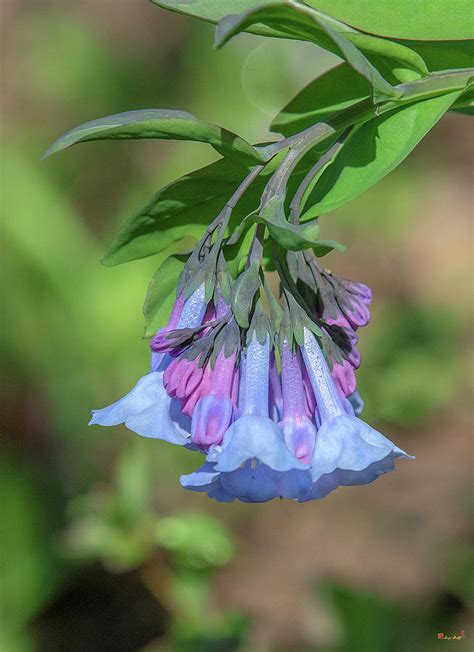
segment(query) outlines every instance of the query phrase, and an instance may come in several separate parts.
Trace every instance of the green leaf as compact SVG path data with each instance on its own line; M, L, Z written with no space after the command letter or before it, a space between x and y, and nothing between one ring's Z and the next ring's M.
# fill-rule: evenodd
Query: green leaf
M173 255L167 258L158 268L153 275L148 288L143 308L143 312L145 319L145 337L151 337L161 328L167 323L173 305L176 297L176 289L178 282L178 278L184 267L186 257Z
M320 22L321 26L324 26L325 31L335 43L341 52L342 56L353 69L368 80L373 88L374 103L387 99L401 97L402 93L395 88L381 75L379 71L350 40L346 38L339 32Z
M232 290L231 303L233 314L238 324L243 328L249 328L249 315L254 297L260 286L260 266L258 262L253 262L237 279Z
M149 256L165 250L171 246L178 247L183 238L191 238L198 239L202 234L203 230L218 214L248 172L247 168L227 159L221 159L214 163L184 176L160 190L153 196L146 206L126 222L115 237L104 256L103 263L108 266L112 266ZM237 215L242 207L250 212L246 194L235 210ZM181 246L186 246L186 239Z
M334 250L341 252L345 251L347 247L341 243L337 241L331 240L319 240L317 244L314 246L312 248L314 252L317 257L322 257Z
M187 251L202 234L205 227L217 216L238 186L248 173L248 168L228 159L220 159L210 165L183 176L156 193L144 208L127 220L113 240L102 261L106 266L114 266L153 255L166 252L170 255ZM238 227L243 219L258 208L263 190L279 161L279 157L275 157L266 166L237 204L232 213L231 224L232 229ZM288 186L288 196L292 195L320 154L319 150L307 155L290 179ZM240 261L246 256L248 249L241 242L231 247L226 247L226 255L231 273L235 275L238 271ZM247 243L251 240L253 234L246 231Z
M388 37L403 39L438 40L452 40L473 38L473 9L471 0L419 0L415 3L411 0L379 0L375 2L371 0L304 0L310 5L360 30Z
M144 139L188 140L208 143L222 155L246 164L262 163L259 153L245 140L223 128L200 120L189 113L171 110L153 109L145 109L126 112L90 121L83 124L67 132L56 140L45 153L43 159L70 146L80 142L115 139Z
M342 56L357 72L369 80L373 88L375 101L402 96L401 93L385 80L377 69L357 47L350 40L352 35L350 28L302 5L296 5L292 3L270 3L239 15L229 15L223 18L219 23L216 30L216 45L221 46L237 34L245 30L250 26L256 24L264 24L270 27L278 27L292 37L311 41ZM388 40L385 52L382 46L381 50L387 57L397 46L391 47ZM370 37L366 37L362 42L370 43Z
M309 219L342 206L364 192L397 166L404 159L450 107L460 94L460 91L411 104L385 115L380 116L362 125L348 141L332 165L328 167L306 199L302 219Z
M441 41L437 42L423 41L415 41L409 42L411 48L415 51L422 57L430 71L435 71L462 68L468 68L474 66L474 39L467 41Z
M452 40L472 38L472 21L467 17L472 16L472 3L468 0L418 0L415 7L412 0L379 0L375 2L370 0L307 0L306 4L326 13L360 30L375 34L399 39L440 40ZM232 13L241 13L262 5L260 0L227 0L223 2L216 0L151 0L154 4L167 9L196 17L212 22L218 22L224 15ZM278 30L272 29L264 25L252 25L249 31L265 35L279 35Z
M286 138L318 122L323 122L332 115L370 96L371 88L367 80L358 74L346 63L342 63L326 72L302 89L282 110L273 120L271 124L271 131L282 133Z

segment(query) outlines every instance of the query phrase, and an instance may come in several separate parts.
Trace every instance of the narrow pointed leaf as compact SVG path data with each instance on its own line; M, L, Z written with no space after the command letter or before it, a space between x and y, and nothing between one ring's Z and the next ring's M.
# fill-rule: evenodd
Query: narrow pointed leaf
M245 164L254 164L262 162L259 153L250 144L240 137L223 128L201 120L189 113L179 111L160 109L145 109L126 112L90 121L83 124L67 132L56 140L45 153L43 159L72 145L82 142L101 140L145 139L188 140L208 143L222 155L239 161Z

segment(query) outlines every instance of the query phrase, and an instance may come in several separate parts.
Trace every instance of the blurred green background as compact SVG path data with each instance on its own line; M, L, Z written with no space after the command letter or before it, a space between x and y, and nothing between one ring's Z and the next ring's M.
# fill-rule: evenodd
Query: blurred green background
M320 502L301 505L281 501L262 505L221 505L179 488L177 476L197 466L195 454L133 435L123 428L88 428L89 411L120 398L147 369L149 355L143 332L141 305L156 262L152 258L111 269L100 266L100 256L120 223L163 184L214 159L214 151L201 144L144 141L83 144L42 163L39 156L57 135L88 119L137 108L166 107L187 110L234 130L251 141L266 140L269 120L297 91L337 59L311 45L242 36L221 52L212 51L212 27L133 0L32 1L2 0L3 107L2 194L4 245L2 309L2 434L0 460L0 493L3 516L0 540L0 648L3 652L222 651L408 652L439 649L438 631L449 635L464 630L466 639L452 643L458 649L472 649L470 598L473 560L469 514L472 416L469 401L472 364L470 346L472 266L469 117L446 115L405 164L352 204L322 219L323 236L347 243L347 254L330 254L326 263L337 273L368 283L374 290L373 320L360 339L364 361L357 377L366 402L366 418L418 459L399 463L397 471L369 486L340 489Z

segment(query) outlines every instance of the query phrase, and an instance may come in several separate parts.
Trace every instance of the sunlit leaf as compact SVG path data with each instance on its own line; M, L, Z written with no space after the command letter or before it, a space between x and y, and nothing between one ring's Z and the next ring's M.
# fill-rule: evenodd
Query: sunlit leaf
M364 192L397 166L404 159L450 107L461 92L455 92L406 106L388 114L380 116L361 126L349 140L332 165L327 169L306 199L303 215L303 219L310 219L322 213L336 209Z
M356 73L346 62L329 70L313 81L298 93L281 111L273 120L271 124L272 131L281 133L286 137L294 134L316 123L328 119L331 115L348 107L370 96L371 88L367 80Z
M415 7L412 0L380 0L376 3L370 0L306 0L306 4L311 6L360 30L379 35L401 39L446 40L473 38L472 22L467 17L472 16L472 4L467 0L419 0ZM216 0L151 0L154 4L170 10L204 19L211 22L218 22L225 14L240 13L258 7L263 3L258 0L227 0L223 2ZM275 31L264 26L256 25L250 29L256 33L275 35Z
M189 113L165 109L147 109L126 112L90 121L72 129L57 139L44 154L44 158L77 143L90 141L116 139L145 139L188 140L208 143L222 155L248 164L261 162L260 156L254 148L242 138L223 128L201 120Z

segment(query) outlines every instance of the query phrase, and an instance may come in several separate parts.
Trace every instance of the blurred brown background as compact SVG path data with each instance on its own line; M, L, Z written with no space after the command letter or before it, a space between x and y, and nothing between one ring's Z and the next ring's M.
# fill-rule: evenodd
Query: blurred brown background
M270 137L266 127L275 113L301 88L338 59L311 45L242 35L222 51L212 51L213 26L165 12L142 0L48 1L2 0L2 214L4 222L2 428L0 483L2 509L0 650L15 651L241 650L408 651L438 649L437 633L465 633L465 639L452 644L459 650L472 648L471 590L473 561L471 520L472 350L472 141L468 116L447 114L403 165L356 201L322 219L322 235L348 244L347 254L331 253L326 264L339 274L365 282L374 289L373 319L361 338L363 362L357 378L366 402L365 418L417 458L370 486L339 489L321 502L307 504L221 505L179 488L178 475L196 467L195 454L135 436L124 429L87 428L89 411L118 399L148 367L148 346L142 339L141 305L155 264L151 258L112 269L100 267L100 256L119 224L163 184L214 159L214 151L198 144L149 141L83 144L42 163L38 158L57 135L86 120L127 110L151 107L185 109L259 142Z

